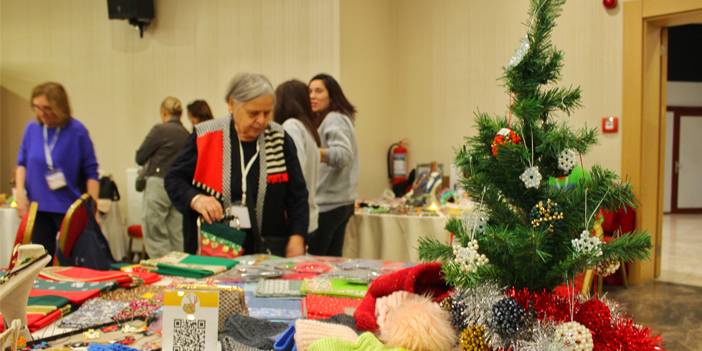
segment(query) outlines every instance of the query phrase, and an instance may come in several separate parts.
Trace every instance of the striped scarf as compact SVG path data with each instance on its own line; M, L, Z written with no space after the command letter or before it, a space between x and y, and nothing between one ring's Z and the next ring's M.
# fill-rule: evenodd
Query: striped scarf
M232 116L225 116L195 125L197 151L198 155L196 167L192 182L195 187L216 198L223 204L224 208L231 206L231 165L232 147L231 143L232 121ZM259 148L264 151L259 160L259 183L256 204L256 216L259 232L262 224L263 204L268 184L284 183L288 181L288 175L283 147L284 141L284 129L278 124L272 121L266 130L258 137Z

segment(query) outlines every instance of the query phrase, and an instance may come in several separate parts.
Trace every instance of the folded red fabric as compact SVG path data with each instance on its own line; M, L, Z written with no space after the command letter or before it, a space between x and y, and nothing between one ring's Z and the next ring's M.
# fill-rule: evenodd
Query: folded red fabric
M329 318L336 315L343 314L347 314L347 311L356 309L362 301L358 298L340 297L317 295L310 294L303 301L303 307L306 312L307 319L316 319L314 320Z
M36 297L49 295L54 296L58 296L63 297L67 299L74 305L78 306L90 299L98 296L102 292L98 289L87 290L81 291L68 291L48 290L34 289L30 291L30 297Z
M35 314L27 314L28 325L28 329L32 332L42 329L62 317L62 313L61 310L55 310L47 315Z
M127 273L120 271L103 271L82 267L51 267L44 270L40 275L41 278L59 281L65 281L100 282L113 281L121 286L123 285L132 283L132 279Z
M162 277L158 274L153 272L139 271L135 271L133 272L129 272L130 277L131 276L135 276L142 280L144 284L149 285L159 281Z
M405 291L416 294L432 296L435 302L438 302L449 296L449 287L444 280L440 263L435 262L422 264L379 277L370 285L369 290L354 314L356 325L359 330L377 331L378 327L375 311L376 303L377 298L389 295L397 291Z

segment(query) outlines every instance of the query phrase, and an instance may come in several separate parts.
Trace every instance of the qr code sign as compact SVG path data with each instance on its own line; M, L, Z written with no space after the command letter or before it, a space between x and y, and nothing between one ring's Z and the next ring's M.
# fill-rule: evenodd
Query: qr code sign
M205 351L206 320L201 319L199 320L174 319L173 344L173 351Z

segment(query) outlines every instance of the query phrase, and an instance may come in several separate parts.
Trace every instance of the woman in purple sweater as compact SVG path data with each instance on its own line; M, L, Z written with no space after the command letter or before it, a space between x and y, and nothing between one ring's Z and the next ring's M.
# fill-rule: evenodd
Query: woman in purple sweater
M52 256L55 251L55 239L62 220L69 207L82 193L87 192L96 200L99 192L98 167L93 145L87 130L81 122L71 116L71 111L67 95L63 86L54 82L47 82L34 87L31 96L31 106L36 115L36 120L27 124L19 151L16 172L16 193L19 216L23 216L27 210L30 201L36 201L39 205L32 235L32 242L43 245Z

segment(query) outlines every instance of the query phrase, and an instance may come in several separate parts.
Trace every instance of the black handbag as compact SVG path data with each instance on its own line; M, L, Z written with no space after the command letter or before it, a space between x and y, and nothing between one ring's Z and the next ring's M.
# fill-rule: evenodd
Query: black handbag
M146 177L144 176L144 172L145 168L140 168L137 174L137 176L135 182L135 190L138 192L142 192L145 190L146 184Z
M99 183L100 187L98 199L107 199L113 201L119 201L121 197L118 189L116 184L112 178L107 176L100 177Z

